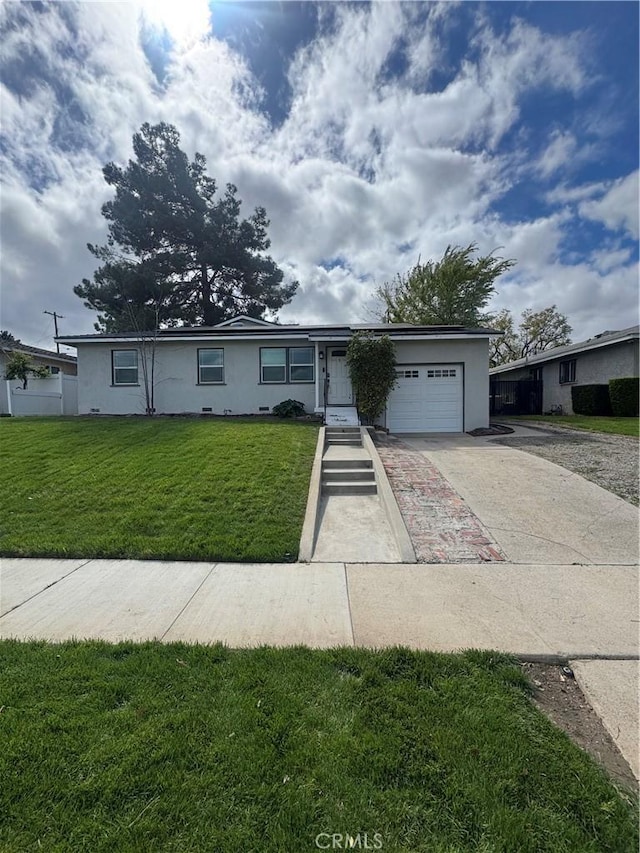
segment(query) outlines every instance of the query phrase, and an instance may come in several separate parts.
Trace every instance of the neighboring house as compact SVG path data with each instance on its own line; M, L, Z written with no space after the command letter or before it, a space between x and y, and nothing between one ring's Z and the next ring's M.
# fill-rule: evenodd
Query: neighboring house
M77 357L25 345L18 341L0 344L0 415L14 415L18 416L35 415L68 415L77 414ZM36 364L45 367L49 374L48 378L28 378L28 386L25 391L20 380L6 380L5 373L7 363L14 352L25 353Z
M573 414L571 391L573 385L606 384L612 379L626 377L639 377L639 327L635 326L621 331L607 331L585 341L555 348L493 368L489 372L492 381L543 380L542 412L555 411L560 405L564 414Z
M489 412L488 342L492 330L447 326L418 326L395 324L310 326L282 325L240 316L211 327L160 329L155 340L154 408L158 414L199 413L232 414L268 414L275 405L289 398L301 401L309 413L323 413L326 406L352 408L355 403L346 362L346 349L353 332L363 330L389 335L395 345L398 381L389 399L385 423L392 432L460 432L488 426ZM134 334L98 334L60 337L59 342L77 347L79 414L144 414L146 409L143 364L143 352L148 366L152 343Z
M23 353L29 356L35 364L45 366L51 375L62 374L77 376L77 360L76 356L54 352L26 345L18 342L0 344L0 376L4 379L6 364L13 352Z

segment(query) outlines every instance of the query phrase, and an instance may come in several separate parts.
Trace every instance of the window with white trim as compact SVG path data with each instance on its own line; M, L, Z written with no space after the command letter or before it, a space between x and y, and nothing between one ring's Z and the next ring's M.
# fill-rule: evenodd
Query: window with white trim
M576 378L576 359L560 362L559 367L559 383L563 384L575 382Z
M297 347L289 349L289 380L291 383L302 382L314 382L314 365L315 351L313 347Z
M128 350L112 350L112 381L113 385L138 385L138 351L134 349Z
M261 348L260 353L260 378L262 383L286 383L287 363L287 348Z
M219 384L224 383L224 350L221 348L213 349L198 349L198 384Z
M313 347L283 347L279 348L260 348L260 382L265 383L274 383L278 384L293 383L310 383L314 381L315 367L315 351Z

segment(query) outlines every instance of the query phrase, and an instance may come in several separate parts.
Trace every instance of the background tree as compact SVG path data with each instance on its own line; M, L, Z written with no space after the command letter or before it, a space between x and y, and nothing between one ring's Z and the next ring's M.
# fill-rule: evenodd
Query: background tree
M24 391L28 386L28 379L32 376L36 378L47 378L49 373L46 367L35 363L28 354L20 352L13 352L8 359L5 368L5 377L8 381L17 379L22 381Z
M373 424L384 410L388 397L396 382L395 355L393 343L388 336L376 337L365 332L356 332L350 340L347 350L347 362L358 411L363 419Z
M542 352L555 347L571 343L570 335L572 330L565 315L560 313L555 304L538 312L528 309L522 312L519 328L515 330L513 317L508 309L504 309L491 319L490 324L493 329L504 332L503 336L490 339L490 366L493 367Z
M503 273L512 267L517 262L494 257L493 253L486 256L472 257L477 251L477 245L473 243L465 248L448 246L441 261L422 263L418 262L407 275L399 275L390 283L385 283L375 293L385 306L381 317L387 322L410 323L421 325L459 325L471 327L478 326L488 322L490 317L482 312L495 291L494 282Z
M21 342L12 335L9 331L5 330L0 330L0 345L11 343L19 343Z
M153 294L150 301L159 306L160 321L165 325L188 324L213 325L239 312L258 318L289 303L297 288L297 282L283 284L283 273L266 252L270 245L267 235L268 221L264 208L258 206L248 219L240 219L241 202L237 197L237 188L229 183L223 196L216 198L217 183L206 174L206 159L198 152L192 162L179 147L180 135L170 124L146 125L133 138L134 158L124 169L111 162L102 169L106 183L115 188L115 199L104 204L101 213L107 219L109 234L106 246L87 245L91 252L102 264L91 280L86 279L73 289L86 306L100 313L98 328L110 331L122 330L126 318L119 312L123 299L143 314L150 288L162 288L162 299Z

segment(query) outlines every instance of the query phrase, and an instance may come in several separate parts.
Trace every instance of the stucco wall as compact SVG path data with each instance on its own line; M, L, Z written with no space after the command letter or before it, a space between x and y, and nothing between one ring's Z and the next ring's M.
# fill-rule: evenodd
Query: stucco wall
M396 360L398 364L462 363L463 367L464 399L463 404L464 430L468 431L489 425L489 379L488 375L489 349L487 339L473 339L469 340L435 340L396 342Z
M315 383L261 384L260 379L260 362L259 351L264 342L226 340L224 344L224 385L198 385L197 348L217 347L221 344L202 341L164 342L157 345L155 373L155 407L158 414L201 413L203 408L210 407L215 414L259 414L261 409L269 411L279 402L291 398L301 401L309 413L314 411L316 396ZM396 342L396 358L399 364L456 363L463 365L464 389L464 430L488 426L489 416L488 344L486 339ZM141 368L138 387L112 385L112 350L135 348L129 344L78 344L78 410L80 414L144 414L146 405ZM306 346L305 342L294 339L274 342L270 346ZM316 372L324 366L324 360L316 364Z
M562 405L563 412L573 414L571 395L571 385L607 384L610 379L638 375L638 341L629 341L563 358L562 362L575 357L576 363L576 375L575 382L561 385L559 381L559 359L545 366L543 370L543 411L548 411L552 405Z
M315 404L315 383L260 384L260 342L228 340L222 344L202 341L169 342L158 344L156 354L155 377L155 407L158 414L201 413L204 407L211 407L214 414L258 414L263 407L269 411L276 404L292 397L304 404L307 411L312 412ZM139 369L140 387L112 386L111 350L136 348L130 344L100 344L78 344L78 408L81 415L97 409L102 414L144 414L146 405L141 369ZM198 384L198 348L216 348L221 346L224 350L224 384ZM299 340L273 341L272 346L306 346Z
M549 411L552 406L561 405L564 413L573 414L571 395L572 385L607 384L611 378L638 376L638 340L623 342L577 354L567 354L542 366L543 392L543 412ZM574 383L559 384L560 361L576 360L576 377ZM522 367L517 369L499 373L493 377L498 380L509 381L529 378L530 367Z

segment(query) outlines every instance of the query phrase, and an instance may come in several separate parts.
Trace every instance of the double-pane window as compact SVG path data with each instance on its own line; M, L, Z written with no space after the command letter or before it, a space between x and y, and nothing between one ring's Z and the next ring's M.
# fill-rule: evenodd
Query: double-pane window
M315 355L313 347L269 348L260 349L260 378L262 383L301 383L314 381L314 361Z
M198 349L198 381L200 384L211 383L224 383L224 350L221 348L217 349Z
M112 350L112 379L114 385L138 385L138 352L135 350Z

